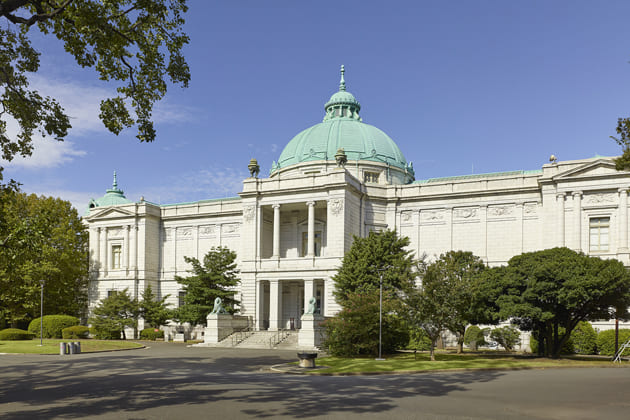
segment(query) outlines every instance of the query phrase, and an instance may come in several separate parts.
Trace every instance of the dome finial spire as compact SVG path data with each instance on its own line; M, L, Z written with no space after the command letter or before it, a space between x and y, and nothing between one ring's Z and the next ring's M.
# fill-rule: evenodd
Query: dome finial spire
M113 189L117 189L117 178L116 171L114 171L113 176L113 182L112 187Z
M346 87L344 77L345 69L343 63L341 66L341 77L339 91L346 91Z

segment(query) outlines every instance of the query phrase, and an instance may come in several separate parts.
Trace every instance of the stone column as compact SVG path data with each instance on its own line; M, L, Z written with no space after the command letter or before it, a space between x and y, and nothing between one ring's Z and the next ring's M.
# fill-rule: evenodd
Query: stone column
M572 194L573 199L574 227L574 239L573 237L574 249L575 251L580 252L582 248L581 245L581 203L582 191L574 191Z
M99 227L97 228L96 229L96 234L95 253L93 257L96 263L96 267L97 271L101 271L102 269L101 243L101 228Z
M264 283L258 279L256 282L256 330L263 330L264 326L264 300L265 302Z
M315 255L314 245L315 233L314 228L315 222L314 224L315 218L315 201L310 201L305 204L308 206L308 229L307 236L308 234L307 255L309 257L314 257Z
M269 330L276 331L283 327L281 318L282 316L282 286L279 280L275 279L276 280L270 280L270 304L269 319Z
M280 205L275 203L272 207L274 211L273 224L273 253L272 257L279 258L280 254Z
M101 260L103 271L103 275L107 275L108 269L108 254L109 254L107 245L107 228L103 228L102 231L101 240L102 238L101 247L101 253L102 257Z
M557 229L558 227L558 238L559 240L557 246L561 247L565 247L565 193L560 193L556 195L556 199L558 204L558 218L557 220L558 224Z
M623 252L625 253L629 252L628 245L628 187L618 189L619 195L619 235L618 252Z
M127 271L129 268L130 246L130 225L126 225L124 229L125 229L124 233L123 256L123 268Z
M138 226L134 225L135 226L131 226L130 250L130 256L131 260L129 269L130 268L134 270L134 274L136 273L135 268L136 270L138 265L137 261L138 231Z

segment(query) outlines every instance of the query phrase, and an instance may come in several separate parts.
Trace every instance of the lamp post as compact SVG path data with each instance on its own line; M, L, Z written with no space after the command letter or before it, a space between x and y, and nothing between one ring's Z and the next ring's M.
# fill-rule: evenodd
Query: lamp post
M40 345L38 346L43 346L43 292L45 281L46 280L42 279L40 281Z
M387 267L378 268L374 269L379 273L379 286L380 290L379 299L379 353L378 358L374 359L377 361L383 361L386 359L382 358L382 306L383 284L383 272L393 267L391 266L385 266Z

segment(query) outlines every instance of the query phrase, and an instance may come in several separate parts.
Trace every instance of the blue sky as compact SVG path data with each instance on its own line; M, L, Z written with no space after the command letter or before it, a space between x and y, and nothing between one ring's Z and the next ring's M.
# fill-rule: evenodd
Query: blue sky
M65 143L38 139L34 156L6 164L5 177L20 181L25 192L57 196L71 201L82 212L90 197L98 198L111 186L113 170L117 170L119 185L129 199L168 203L234 196L240 191L250 158L257 158L265 175L293 135L323 119L325 103L338 88L340 64L345 64L347 88L362 104L362 120L383 130L398 144L408 161L413 161L417 179L523 169L539 169L553 153L561 160L619 154L619 147L608 137L615 134L616 119L630 114L630 1L508 1L500 0L307 2L303 1L196 1L191 1L185 29L192 41L184 50L193 75L189 89L171 86L165 100L155 108L157 140L149 144L137 142L133 128L116 136L107 132L98 120L98 102L115 88L97 79L92 71L78 68L56 40L36 39L43 50L41 70L33 80L44 93L56 95L71 115L74 128Z

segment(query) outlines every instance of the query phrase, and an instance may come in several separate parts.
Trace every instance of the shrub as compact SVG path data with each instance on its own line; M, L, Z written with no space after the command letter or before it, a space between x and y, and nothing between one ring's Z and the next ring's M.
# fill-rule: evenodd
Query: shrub
M615 346L615 329L605 330L598 333L597 340L597 348L600 355L614 356ZM618 342L620 348L624 342L630 338L630 329L619 329L619 337ZM630 356L630 347L624 351L623 356Z
M79 325L69 327L62 329L62 339L77 339L88 338L89 332L89 328L85 326Z
M468 345L473 351L476 351L478 346L486 345L485 337L483 331L479 327L475 325L470 325L466 330L464 337L464 344Z
M67 315L45 315L43 318L43 338L62 338L62 330L65 328L78 325L79 321L76 317ZM36 318L28 325L28 331L38 337L40 334L40 318Z
M597 334L590 323L582 320L571 333L571 339L575 353L580 354L596 354Z
M31 340L36 336L28 331L26 331L19 329L14 328L4 329L4 330L0 331L0 340L14 341L19 340Z
M378 355L379 351L379 290L370 290L369 291L348 293L343 309L334 317L326 320L323 324L326 334L326 338L322 344L329 354L334 356L351 357L363 355ZM384 291L383 301L382 334L382 353L386 354L404 347L409 343L409 332L402 318L395 314L400 312L401 303L394 293Z
M94 336L95 339L108 340L119 340L122 338L120 330L116 329L110 330L106 328L93 327L89 329L90 333Z
M160 330L157 330L157 331L153 328L144 328L140 333L140 339L155 341L158 338L164 338L164 331Z
M491 339L495 341L504 348L508 351L512 351L515 346L520 343L520 333L518 329L511 325L493 329L490 334Z

